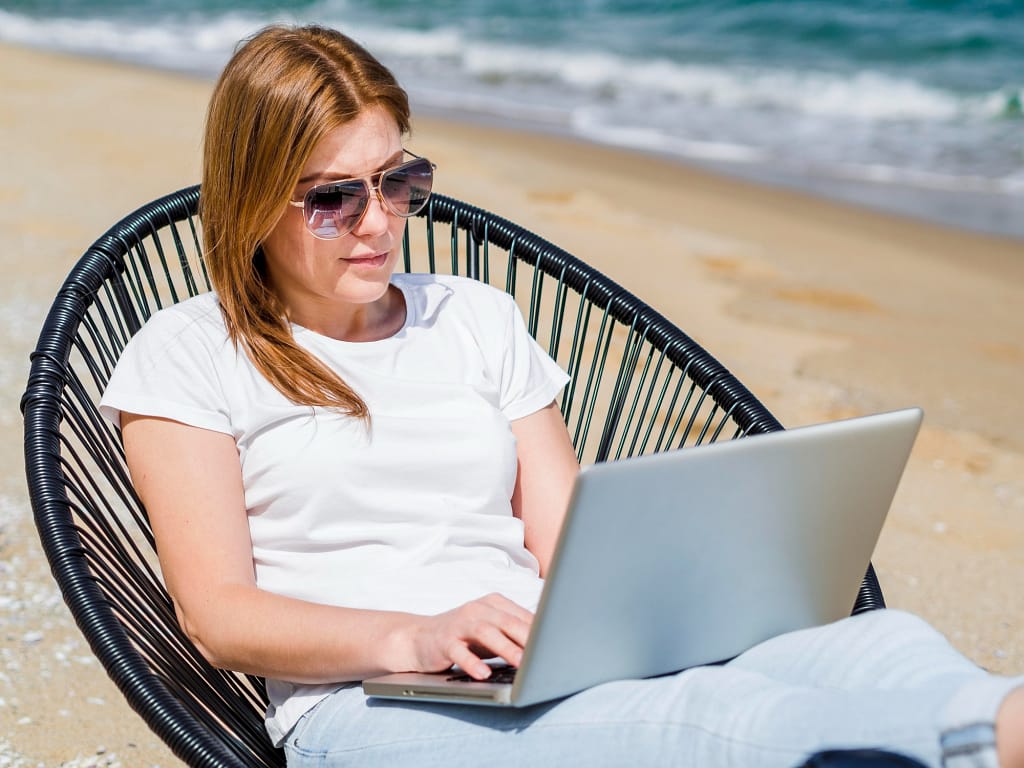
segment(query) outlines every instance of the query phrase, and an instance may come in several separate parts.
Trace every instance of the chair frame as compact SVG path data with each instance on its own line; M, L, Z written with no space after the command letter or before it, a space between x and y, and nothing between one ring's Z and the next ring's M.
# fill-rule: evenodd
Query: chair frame
M157 570L143 566L154 544L144 512L130 485L117 432L102 421L95 407L95 393L105 383L122 346L162 304L210 289L203 262L189 255L200 247L197 185L153 201L116 223L82 255L62 285L41 330L21 406L25 425L25 463L31 502L42 545L63 596L91 648L131 706L180 759L192 766L283 766L283 753L271 746L260 721L265 698L261 679L212 669L181 633ZM430 272L441 266L476 279L491 280L491 250L507 253L506 291L528 280L532 295L524 310L530 330L540 339L542 301L563 312L551 323L549 350L557 352L565 333L566 297L580 295L574 341L593 310L600 315L600 332L593 344L600 358L585 376L578 364L584 353L574 342L568 358L574 381L561 407L584 459L600 461L673 446L636 429L629 441L625 433L651 409L664 406L639 397L630 381L651 374L653 351L681 372L700 408L706 398L711 412L702 426L694 425L695 409L684 429L689 445L774 431L783 426L730 372L674 324L613 281L560 248L508 220L437 193L419 216L425 220ZM607 324L624 328L624 347L603 419L595 417L593 376L603 376L611 337L602 335ZM852 613L884 607L884 599L870 564ZM439 231L448 234L451 262L437 258ZM407 235L402 259L405 270L412 269L416 249ZM99 302L112 309L110 314L92 312ZM148 294L146 287L160 283L161 289ZM100 466L102 479L87 468ZM158 266L168 277L162 284ZM134 563L122 562L126 551Z

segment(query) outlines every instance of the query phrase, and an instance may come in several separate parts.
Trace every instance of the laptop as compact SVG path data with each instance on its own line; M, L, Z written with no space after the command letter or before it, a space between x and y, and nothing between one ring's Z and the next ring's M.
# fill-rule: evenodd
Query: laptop
M849 615L921 423L922 410L912 408L586 466L578 476L515 682L471 681L453 671L438 674L398 673L364 680L366 695L399 699L519 707L559 698L607 681L649 677L730 659L764 640L786 632L833 621Z

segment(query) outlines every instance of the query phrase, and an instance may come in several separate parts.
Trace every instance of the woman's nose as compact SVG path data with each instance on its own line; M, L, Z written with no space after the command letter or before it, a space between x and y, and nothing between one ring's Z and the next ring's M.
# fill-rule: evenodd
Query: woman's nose
M367 202L367 206L354 231L359 234L378 234L386 230L390 225L390 217L393 215L386 205L379 189L374 188Z

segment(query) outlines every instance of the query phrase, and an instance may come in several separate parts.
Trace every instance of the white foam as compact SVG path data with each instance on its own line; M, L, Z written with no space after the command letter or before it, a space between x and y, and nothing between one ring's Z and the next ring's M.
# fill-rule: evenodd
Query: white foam
M439 59L456 59L460 57L464 43L462 33L456 27L439 27L424 31L394 28L387 28L362 25L346 25L342 30L382 58L397 56L422 60Z
M209 19L189 18L175 18L146 23L136 20L117 20L106 18L79 19L68 17L53 17L39 20L0 10L0 40L76 53L107 56L163 66L190 69L213 69L221 65L239 39L251 34L268 21L251 15L232 13Z
M986 93L969 94L876 70L836 72L770 65L686 63L640 54L632 57L594 48L499 43L476 36L456 21L420 29L377 23L353 0L324 0L303 10L303 20L255 13L184 13L163 18L126 17L84 20L56 17L37 19L0 9L0 40L132 60L215 75L238 41L271 21L315 21L339 28L367 46L395 71L417 105L506 119L567 132L604 143L747 168L753 173L773 166L790 179L805 176L812 187L823 179L909 187L940 192L1024 195L1024 173L1018 152L1021 121L1011 115L1024 97L1020 82Z
M346 23L347 3L336 0L314 7L322 22L335 24L383 57L418 62L429 68L441 63L482 84L498 82L515 83L545 82L558 85L583 98L666 101L675 100L704 106L788 112L813 116L878 121L981 119L1002 116L1012 92L997 91L980 96L966 97L907 79L875 71L844 73L675 63L664 59L638 60L601 51L480 42L453 24L420 30ZM154 62L160 65L197 69L197 62L215 70L229 54L236 42L270 21L296 21L286 15L263 16L234 12L211 16L194 14L156 19L84 19L53 17L42 20L0 9L0 40Z
M608 98L641 92L653 99L672 99L713 106L794 112L815 116L846 117L869 121L917 119L930 120L998 114L1005 103L1005 94L995 94L981 103L909 80L867 70L850 75L777 69L762 70L736 66L710 66L679 64L663 59L639 61L602 52L538 49L512 45L499 45L462 41L460 46L452 44L448 54L458 59L464 72L484 81L536 81L553 82ZM459 38L454 33L451 44Z
M701 141L684 139L667 135L661 130L648 127L610 125L601 114L581 109L574 112L572 125L577 134L602 143L648 151L663 152L693 159L732 163L747 163L762 162L768 159L765 152L755 147L722 141Z
M919 169L879 164L842 164L834 166L830 175L840 178L867 181L884 184L898 184L922 189L953 192L978 192L990 194L1013 195L1024 193L1024 172L1001 177L988 177L971 174L960 175Z
M572 128L572 112L564 108L553 105L547 105L527 100L511 99L504 95L490 95L485 92L459 91L419 86L412 96L417 104L438 112L448 110L459 111L482 116L506 119L523 123L561 129Z

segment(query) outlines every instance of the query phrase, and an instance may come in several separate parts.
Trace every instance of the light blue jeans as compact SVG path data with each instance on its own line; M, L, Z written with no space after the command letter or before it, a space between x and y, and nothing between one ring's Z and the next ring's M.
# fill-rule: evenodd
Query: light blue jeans
M667 677L606 683L559 701L516 709L366 699L358 687L344 689L328 697L302 718L289 735L285 745L289 766L502 766L670 766L760 768L794 768L815 751L828 748L884 747L914 757L930 766L950 766L996 768L992 723L1004 696L1024 679L992 676L955 651L941 635L917 617L894 610L873 611L829 625L787 634L761 644L724 665L695 668Z

